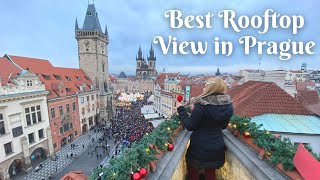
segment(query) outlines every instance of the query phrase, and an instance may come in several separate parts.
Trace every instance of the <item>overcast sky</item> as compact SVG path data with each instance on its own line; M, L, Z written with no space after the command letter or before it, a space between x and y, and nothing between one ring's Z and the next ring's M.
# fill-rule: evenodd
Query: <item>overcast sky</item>
M163 55L159 45L154 44L155 52L157 56L157 68L160 72L164 68L168 71L173 71L185 73L214 73L219 66L221 72L235 72L242 68L258 68L259 57L261 60L261 69L299 69L302 62L306 62L309 69L319 69L320 65L319 50L320 46L319 41L320 25L319 21L320 13L320 2L316 0L307 0L303 1L293 0L270 0L266 1L246 0L220 1L200 0L186 1L178 0L165 1L153 0L119 0L115 1L95 0L95 3L102 29L107 25L110 39L109 48L109 71L114 74L123 71L129 74L135 73L135 59L140 43L145 57L155 36L162 35L165 39L169 35L176 36L179 41L205 41L209 42L209 48L213 48L213 40L216 36L224 40L228 40L234 42L234 51L232 56L228 57L214 55L213 50L209 49L206 55ZM8 54L13 55L49 59L53 65L67 67L78 67L77 52L77 44L74 33L74 24L77 17L81 29L88 4L88 0L6 0L2 0L0 6L0 55ZM221 24L222 20L216 14L223 9L230 9L235 10L238 16L244 14L262 16L265 10L270 8L281 14L294 15L303 15L305 19L305 27L296 35L292 35L291 31L282 29L272 30L263 35L259 35L256 30L250 29L244 30L240 33L224 29ZM258 40L273 41L284 41L288 39L307 42L316 41L316 54L312 56L306 56L294 57L287 61L278 60L278 56L258 55L254 52L249 55L244 55L242 47L238 43L238 38L245 35L251 35L256 36ZM184 15L204 15L211 11L214 15L213 29L186 29L172 30L169 25L169 21L164 16L165 10L178 9L182 11Z

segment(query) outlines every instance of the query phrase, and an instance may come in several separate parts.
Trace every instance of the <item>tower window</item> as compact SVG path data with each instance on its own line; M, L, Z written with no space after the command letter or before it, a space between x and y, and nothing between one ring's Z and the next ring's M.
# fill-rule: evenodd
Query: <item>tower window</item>
M87 14L89 16L91 16L92 15L91 11L88 11Z
M102 72L105 72L104 67L105 69L105 65L103 63L102 68Z

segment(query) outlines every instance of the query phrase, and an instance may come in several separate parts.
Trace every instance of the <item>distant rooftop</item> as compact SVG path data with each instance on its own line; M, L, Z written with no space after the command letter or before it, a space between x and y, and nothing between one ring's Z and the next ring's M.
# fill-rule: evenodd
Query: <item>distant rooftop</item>
M294 133L311 134L319 134L320 136L320 120L318 117L314 116L299 115L277 114L265 114L257 116L251 118L251 122L255 122L258 124L263 124L262 129L265 129L269 131L276 132Z
M127 78L126 74L122 71L119 75L118 78Z

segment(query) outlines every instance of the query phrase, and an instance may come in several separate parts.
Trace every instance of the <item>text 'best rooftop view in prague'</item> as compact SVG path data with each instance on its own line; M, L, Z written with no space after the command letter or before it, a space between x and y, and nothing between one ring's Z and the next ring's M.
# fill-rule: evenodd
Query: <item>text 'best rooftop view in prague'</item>
M0 139L0 180L287 180L320 180L320 57L318 49L320 25L317 21L320 3L316 0L296 1L255 1L251 0L217 1L194 0L190 1L175 0L171 1L142 0L128 1L78 0L16 1L0 1Z

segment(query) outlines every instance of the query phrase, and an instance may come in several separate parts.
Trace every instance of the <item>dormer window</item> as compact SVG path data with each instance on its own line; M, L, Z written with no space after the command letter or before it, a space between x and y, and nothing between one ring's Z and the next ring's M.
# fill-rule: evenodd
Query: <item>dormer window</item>
M77 80L81 80L81 78L77 76L76 77Z
M66 88L66 92L71 92L71 88Z
M32 80L27 80L27 86L30 87L33 85L32 82Z
M68 76L65 76L68 81L72 81L72 78Z
M49 75L46 75L42 74L43 78L47 80L50 80L51 79Z
M53 75L57 80L61 80L61 77L58 75Z
M87 15L90 16L92 15L92 12L91 11L87 11Z

